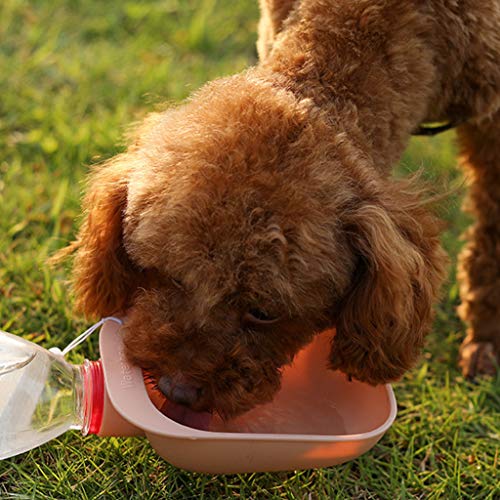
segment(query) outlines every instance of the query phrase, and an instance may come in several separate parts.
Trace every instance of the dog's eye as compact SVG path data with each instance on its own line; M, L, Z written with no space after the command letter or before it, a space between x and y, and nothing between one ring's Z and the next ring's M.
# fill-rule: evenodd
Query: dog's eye
M170 276L169 278L170 278L171 283L179 289L184 291L185 289L185 287L182 282L178 279L176 279Z
M276 322L281 318L274 316L270 315L264 311L259 309L250 309L244 316L244 320L251 323L258 324L271 324Z

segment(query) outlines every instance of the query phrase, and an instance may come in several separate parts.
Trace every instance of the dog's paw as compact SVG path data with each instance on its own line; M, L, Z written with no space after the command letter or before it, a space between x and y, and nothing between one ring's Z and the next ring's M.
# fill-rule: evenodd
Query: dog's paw
M468 378L473 378L479 375L495 375L498 368L498 354L493 343L491 342L477 342L466 338L462 344L459 356L459 364L462 370L463 375Z

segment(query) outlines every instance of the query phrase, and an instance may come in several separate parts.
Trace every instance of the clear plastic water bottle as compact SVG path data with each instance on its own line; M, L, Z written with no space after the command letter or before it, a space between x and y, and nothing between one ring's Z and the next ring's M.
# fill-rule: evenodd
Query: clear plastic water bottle
M80 429L84 435L97 432L101 421L104 395L104 381L101 361L86 361L80 366L69 364L61 354L56 354L22 338L0 331L0 460L10 457L31 449L59 436L70 429Z

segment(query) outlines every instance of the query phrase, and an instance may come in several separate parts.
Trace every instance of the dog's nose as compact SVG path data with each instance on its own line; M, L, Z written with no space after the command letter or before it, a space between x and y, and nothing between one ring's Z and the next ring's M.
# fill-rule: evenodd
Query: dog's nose
M182 379L182 377L164 375L159 378L158 386L162 393L170 400L178 404L189 406L193 406L198 400L201 394L201 388Z

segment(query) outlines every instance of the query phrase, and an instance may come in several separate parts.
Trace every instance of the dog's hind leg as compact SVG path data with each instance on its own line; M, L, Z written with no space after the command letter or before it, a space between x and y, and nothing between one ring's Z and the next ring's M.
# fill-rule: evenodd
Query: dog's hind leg
M284 22L297 2L297 0L259 0L260 10L261 14L259 24L259 34L257 44L257 48L260 60L264 61L272 48L275 39L277 35L281 30Z
M500 110L493 116L480 122L461 126L458 132L462 150L462 161L470 182L470 193L465 208L476 217L475 225L468 230L468 242L459 259L459 278L462 303L459 309L460 316L467 323L467 335L460 349L460 365L465 376L472 377L478 374L494 374L500 360Z

